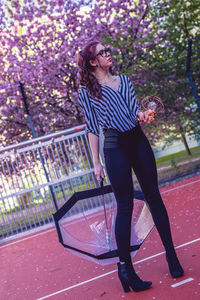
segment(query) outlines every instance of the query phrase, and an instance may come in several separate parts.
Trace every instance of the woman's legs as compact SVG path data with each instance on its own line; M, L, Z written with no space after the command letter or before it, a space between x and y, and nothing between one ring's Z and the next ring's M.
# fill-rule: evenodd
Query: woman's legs
M153 152L148 140L139 126L136 130L131 131L120 136L119 146L115 148L104 148L105 163L107 172L117 201L117 212L115 228L115 233L119 256L121 262L131 262L130 249L131 218L132 218L134 192L133 185L131 167L133 167L138 180L150 209L154 222L166 251L171 274L173 273L175 277L182 275L183 271L176 256L172 239L168 215L160 194L158 186L156 163Z

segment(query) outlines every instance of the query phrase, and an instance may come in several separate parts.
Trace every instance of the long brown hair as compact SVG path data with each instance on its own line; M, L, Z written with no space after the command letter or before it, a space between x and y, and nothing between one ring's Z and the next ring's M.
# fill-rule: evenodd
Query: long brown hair
M95 39L88 42L86 46L79 53L77 57L78 73L78 83L86 87L86 90L91 97L98 100L102 99L102 93L101 86L98 82L96 78L92 73L94 71L95 67L91 65L89 61L95 58L96 52L96 46L101 43L102 45L102 42L98 40Z

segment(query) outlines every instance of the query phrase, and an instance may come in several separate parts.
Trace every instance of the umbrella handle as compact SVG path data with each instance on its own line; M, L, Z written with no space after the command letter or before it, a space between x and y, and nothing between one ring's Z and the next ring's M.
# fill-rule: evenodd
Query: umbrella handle
M100 174L100 185L103 190L103 180L104 180L102 176Z
M102 176L100 174L100 182L102 193L102 199L104 210L105 221L106 229L106 238L110 249L111 249L110 246L110 238L108 226L107 220L107 216L105 204L104 197L103 183L103 179L104 180Z

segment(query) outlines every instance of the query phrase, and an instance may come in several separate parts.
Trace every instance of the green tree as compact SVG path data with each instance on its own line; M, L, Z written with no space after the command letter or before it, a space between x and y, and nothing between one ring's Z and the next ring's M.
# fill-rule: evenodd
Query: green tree
M126 55L121 55L120 65L123 65L126 73L132 76L138 98L141 99L148 95L159 95L165 104L165 113L157 117L155 122L151 125L143 125L145 132L151 140L153 145L159 140L164 140L169 143L181 137L189 156L191 153L185 137L186 133L200 135L199 119L199 115L186 74L187 43L189 38L193 38L193 51L191 68L192 74L198 92L200 87L199 81L198 52L200 42L199 29L200 8L197 1L173 1L161 1L154 0L151 4L146 16L145 21L153 20L152 29L142 41L142 47L138 49L138 44L142 40L133 39L134 35L125 36L117 36L122 48L126 50ZM112 42L115 46L116 39ZM134 61L134 54L137 59ZM144 49L147 44L148 48Z

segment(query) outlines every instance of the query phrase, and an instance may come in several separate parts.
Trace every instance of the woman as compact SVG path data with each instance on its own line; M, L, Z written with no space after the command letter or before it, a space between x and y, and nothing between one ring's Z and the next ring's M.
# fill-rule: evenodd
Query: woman
M159 234L166 252L166 257L172 277L177 277L182 276L184 272L180 264L175 251L172 239L167 211L163 202L158 188L156 164L151 147L139 124L138 119L148 123L152 122L153 118L148 111L142 112L136 99L133 86L129 78L125 75L113 76L109 71L112 65L112 61L109 50L99 41L91 41L78 55L78 71L79 81L82 86L79 92L79 103L84 110L86 124L86 128L92 153L95 173L98 180L105 177L103 169L99 159L99 127L101 126L105 136L103 149L105 158L105 164L107 172L117 203L117 213L115 225L115 235L119 254L118 273L122 286L125 292L129 291L131 286L133 291L141 291L150 287L153 282L140 280L133 267L130 254L130 246L131 222L133 207L133 199L134 191L132 177L132 167L135 173L151 212L154 222Z

